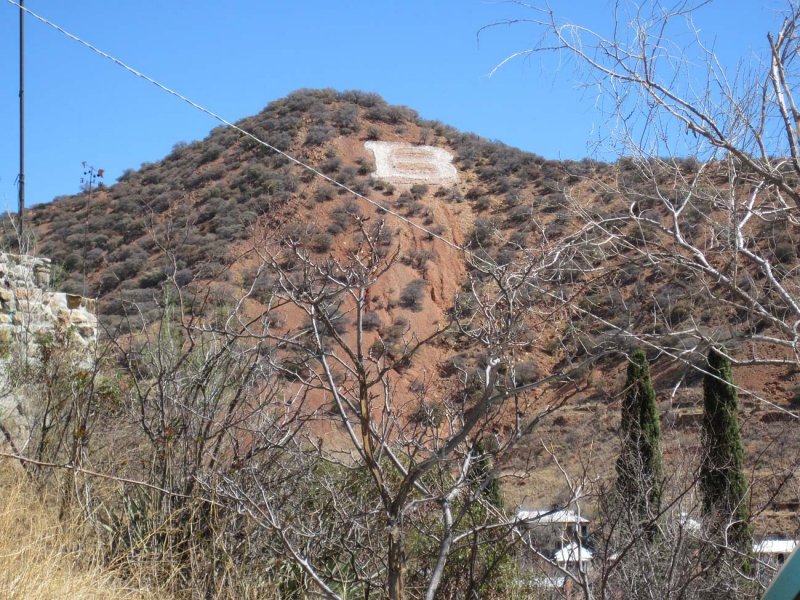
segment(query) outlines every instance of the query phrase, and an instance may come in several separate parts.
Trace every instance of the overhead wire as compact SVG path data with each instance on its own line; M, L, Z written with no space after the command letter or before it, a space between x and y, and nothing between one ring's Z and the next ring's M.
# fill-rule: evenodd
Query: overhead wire
M10 4L24 11L32 17L127 71L224 125L229 127L262 146L282 156L292 163L397 219L412 228L440 241L449 247L470 256L474 260L485 265L494 267L493 263L481 257L471 250L412 220L389 207L362 194L291 154L267 142L174 89L169 87L58 25L14 0L5 0ZM693 362L675 353L613 323L555 294L551 291L541 289L528 281L528 285L549 297L606 326L625 337L629 337L707 376L722 379ZM789 415L795 419L800 420L800 416L735 383L728 382L737 390L772 408Z

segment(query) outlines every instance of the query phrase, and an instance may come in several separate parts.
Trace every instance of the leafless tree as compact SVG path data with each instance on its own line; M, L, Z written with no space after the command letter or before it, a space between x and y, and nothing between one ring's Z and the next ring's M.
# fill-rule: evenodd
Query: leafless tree
M530 18L519 20L540 30L543 42L506 59L546 52L557 52L575 66L579 78L599 89L602 105L611 107L608 117L617 126L605 133L611 149L621 157L612 176L594 178L593 186L613 207L605 210L574 203L583 219L607 233L618 250L629 258L638 255L644 266L668 268L670 276L728 309L728 313L742 325L726 331L713 327L682 306L670 317L671 306L660 305L660 318L685 340L676 353L687 354L719 339L746 340L748 348L734 357L737 364L798 363L797 321L800 314L793 242L800 204L797 189L799 168L797 111L795 107L797 27L800 13L795 2L787 2L785 18L776 32L766 34L763 53L742 59L734 71L725 68L694 23L693 16L709 2L664 2L655 0L642 3L614 2L608 37L579 23L562 20L550 6L530 6ZM769 349L775 346L785 349L781 354Z
M286 238L281 247L265 246L259 261L276 275L273 303L284 312L273 327L241 330L275 349L266 356L271 370L307 400L304 435L285 456L284 464L302 465L307 476L306 491L280 493L256 470L248 469L249 478L227 475L213 489L216 496L229 499L276 538L290 561L301 571L303 581L327 597L386 595L391 598L452 596L481 597L504 576L511 567L509 557L522 541L514 515L504 513L497 488L500 464L523 437L571 396L565 392L556 403L537 408L527 403L525 392L546 385L576 388L571 376L580 365L571 364L553 375L521 378L514 353L531 344L531 324L551 317L562 305L543 292L546 280L563 276L565 257L578 261L586 242L581 234L503 267L476 258L471 275L447 322L426 328L399 321L374 331L364 326L376 284L392 269L398 253L380 246L382 223L370 230L356 217L359 242L344 257L315 260L298 239ZM434 368L417 368L419 357L438 341L483 349L482 366L454 366L456 385L445 386ZM321 435L309 415L324 412L336 430ZM406 374L411 371L419 374L411 382Z

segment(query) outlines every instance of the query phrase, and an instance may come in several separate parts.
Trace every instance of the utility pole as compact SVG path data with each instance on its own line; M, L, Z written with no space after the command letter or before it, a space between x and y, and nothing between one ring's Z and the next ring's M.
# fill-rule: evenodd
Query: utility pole
M20 60L19 71L20 75L19 96L20 130L20 163L18 179L19 204L18 209L18 231L19 253L22 254L24 247L24 237L23 233L24 223L25 187L25 149L24 88L24 0L20 0L19 5L19 39L20 49L19 56Z

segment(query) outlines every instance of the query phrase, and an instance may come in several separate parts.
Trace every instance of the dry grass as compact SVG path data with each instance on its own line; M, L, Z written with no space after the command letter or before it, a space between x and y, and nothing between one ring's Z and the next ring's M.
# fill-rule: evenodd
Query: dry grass
M60 524L55 511L40 499L20 473L12 473L5 469L0 474L0 576L0 598L26 600L143 600L157 597L124 585L114 574L96 565L80 540L78 529Z

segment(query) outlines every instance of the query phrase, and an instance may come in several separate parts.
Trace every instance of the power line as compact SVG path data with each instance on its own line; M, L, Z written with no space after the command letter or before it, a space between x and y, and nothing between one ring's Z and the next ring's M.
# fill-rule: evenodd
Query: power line
M23 6L21 2L14 0L5 0L10 4L29 14L34 18L117 65L132 74L150 83L165 92L238 132L257 143L284 157L291 162L388 214L411 227L418 230L456 250L466 254L478 262L493 268L495 265L466 248L419 224L327 175L311 165L276 147L175 90L161 83L87 41L67 31L53 22ZM612 329L622 335L635 339L642 344L657 350L661 353L706 375L722 379L688 360L630 331L626 330L550 291L542 289L530 282L525 284L570 308ZM733 386L739 391L772 408L789 415L795 419L800 420L800 416L734 383Z

